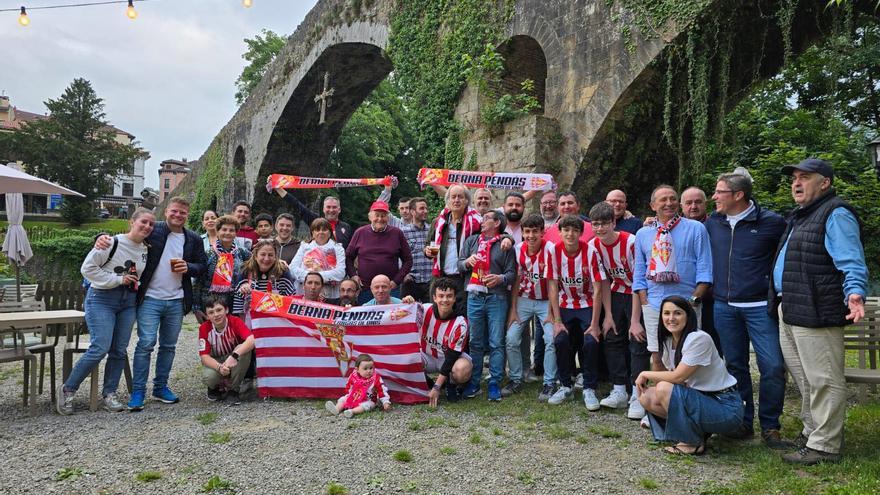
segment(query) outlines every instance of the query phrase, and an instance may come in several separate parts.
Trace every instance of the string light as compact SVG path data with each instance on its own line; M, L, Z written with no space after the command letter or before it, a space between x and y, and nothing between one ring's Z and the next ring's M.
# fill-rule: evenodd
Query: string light
M23 6L21 6L20 13L20 15L18 19L19 24L24 27L28 26L30 24L30 20L27 14L26 8Z
M253 4L253 0L242 0L242 3L245 8L249 8L252 7Z
M126 12L127 17L132 20L134 20L137 18L138 14L133 5L133 0L128 0L128 6Z

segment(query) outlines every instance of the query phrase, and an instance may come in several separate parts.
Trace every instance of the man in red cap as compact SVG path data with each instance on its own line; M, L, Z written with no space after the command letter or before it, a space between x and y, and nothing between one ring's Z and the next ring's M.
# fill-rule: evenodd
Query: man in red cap
M400 298L400 286L412 267L413 258L404 234L400 229L389 225L389 205L382 200L372 203L368 217L371 223L356 230L346 250L346 269L349 276L362 287L369 286L376 275L384 275L391 279L392 296ZM359 299L359 304L366 303L371 297L370 290L362 290Z

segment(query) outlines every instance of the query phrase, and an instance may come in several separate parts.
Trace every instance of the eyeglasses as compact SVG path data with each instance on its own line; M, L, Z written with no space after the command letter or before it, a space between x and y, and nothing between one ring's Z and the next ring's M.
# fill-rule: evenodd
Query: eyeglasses
M557 204L557 201L541 201L540 205L553 205Z
M609 227L613 224L610 222L597 222L593 221L595 222L591 222L592 227L595 228L604 228Z
M719 194L732 193L736 191L731 190L718 190L716 189L713 193L721 195Z

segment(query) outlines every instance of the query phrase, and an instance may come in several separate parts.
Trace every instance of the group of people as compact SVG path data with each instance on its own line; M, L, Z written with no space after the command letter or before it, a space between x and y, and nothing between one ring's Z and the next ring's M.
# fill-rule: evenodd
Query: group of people
M292 212L251 218L251 205L240 200L227 215L202 211L202 236L184 228L190 205L182 198L172 198L160 223L148 209L134 212L128 234L99 237L80 270L90 285L84 308L93 343L58 390L58 412L73 414L73 393L105 355L104 407L112 412L126 409L115 396L133 323L137 319L138 339L133 362L133 389L127 409L143 409L152 350L159 343L152 397L167 404L179 401L167 385L182 318L192 307L200 323L199 348L208 400L237 400L254 374L254 338L249 329L250 293L257 290L344 306L423 303L422 350L430 405L482 396L483 366L488 363L486 399L493 402L522 392L525 382L542 381L537 400L556 405L570 401L580 387L585 409L616 408L650 428L656 439L673 442L667 451L679 455L702 455L709 435L753 438L755 407L750 372L750 346L754 349L760 374L758 416L761 437L769 448L792 451L782 457L798 464L840 460L846 399L842 326L862 318L868 279L856 211L834 193L832 165L812 158L784 168L797 207L787 219L760 206L752 196L752 179L744 169L719 176L712 196L716 212L707 214L707 194L696 187L679 193L670 185L658 185L650 195L651 218L640 219L629 213L626 194L616 189L582 215L577 195L570 191L507 192L498 209L489 190L433 186L446 205L431 222L426 198L401 198L395 216L389 206L393 187L386 187L369 209L369 224L356 229L340 220L341 203L335 195L324 198L322 215L312 211L287 189L275 190ZM387 391L369 355L358 357L343 397L326 405L331 413L357 414L377 406L390 407ZM779 435L787 369L801 394L803 431L792 442ZM310 225L310 241L300 241L293 236L296 217ZM540 195L540 211L526 215L527 201ZM607 397L597 396L600 379L611 385Z

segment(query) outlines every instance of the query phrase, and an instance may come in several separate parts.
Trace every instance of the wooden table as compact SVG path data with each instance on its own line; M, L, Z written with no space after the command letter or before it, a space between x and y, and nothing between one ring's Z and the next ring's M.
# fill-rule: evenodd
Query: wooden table
M77 323L82 325L85 321L85 312L74 310L53 310L51 311L36 311L5 313L0 313L0 333L17 333L23 330L27 331L36 327L42 327L44 332L47 325ZM36 363L35 357L28 352L24 344L22 336L22 343L20 348L0 350L0 358L6 357L8 361L34 359L30 372L30 411L32 415L36 413L36 388L37 384ZM58 337L57 332L53 346L57 345Z

